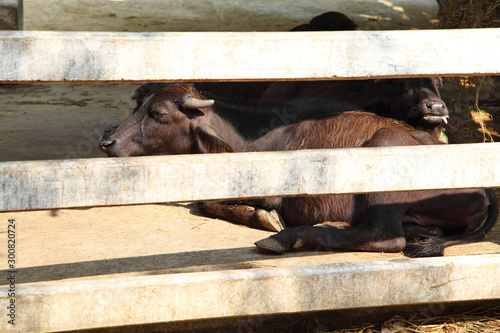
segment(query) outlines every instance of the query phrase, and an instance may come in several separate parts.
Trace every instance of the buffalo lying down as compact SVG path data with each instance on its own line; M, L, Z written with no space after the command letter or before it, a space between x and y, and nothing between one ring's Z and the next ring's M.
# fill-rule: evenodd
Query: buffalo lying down
M273 83L261 99L262 103L258 107L245 103L238 112L261 112L261 108L282 110L286 107L287 116L293 116L297 109L295 102L291 104L287 100L321 99L325 101L330 99L345 101L362 109L381 116L404 121L414 127L428 131L441 141L446 142L446 138L443 134L443 129L449 127L449 112L445 103L441 99L440 91L442 87L442 82L440 78L411 78L407 79L393 79L358 81L282 82ZM223 109L232 108L236 105L233 98L226 98L232 88L237 87L254 96L260 92L251 87L252 83L246 82L244 89L242 84L228 83L197 83L193 85L206 96L216 99L219 112ZM158 89L169 84L161 84L149 83L141 86L137 89L133 96L137 103L136 111L142 106L143 99ZM219 93L213 91L217 89ZM261 129L255 133L260 133ZM298 111L301 112L301 106Z
M498 202L492 190L474 190L425 191L306 197L267 198L230 204L208 203L202 206L205 213L252 226L266 226L261 217L262 209L267 211L276 210L289 228L256 243L259 248L279 252L304 246L320 246L324 248L393 252L405 251L412 256L440 255L446 246L479 240L493 227L498 215ZM427 132L416 129L400 121L380 117L370 113L354 111L348 105L330 101L326 104L321 101L300 104L301 110L299 120L277 127L255 140L249 140L238 131L246 125L255 125L255 114L239 114L235 116L229 112L218 112L212 101L206 100L190 85L180 84L163 87L145 99L143 105L126 121L116 129L102 137L99 144L101 150L110 156L130 156L172 154L209 153L240 151L278 151L283 150L437 144L437 140ZM347 223L347 227L338 228L334 226L316 225L328 221L339 221ZM244 205L260 208L253 211Z
M441 98L442 78L412 78L367 80L302 82L298 81L278 82L273 83L263 94L259 102L261 105L300 98L333 99L345 101L357 106L362 109L382 116L404 121L414 127L433 131L438 139L443 129L449 127L449 112L445 103Z

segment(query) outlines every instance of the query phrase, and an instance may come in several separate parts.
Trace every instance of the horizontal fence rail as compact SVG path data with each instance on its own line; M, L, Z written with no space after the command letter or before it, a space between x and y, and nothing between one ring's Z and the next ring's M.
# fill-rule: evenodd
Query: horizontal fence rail
M120 325L128 325L187 320L315 311L392 305L484 300L500 298L500 281L497 274L500 255L486 255L482 256L391 260L386 261L338 263L278 268L266 268L242 270L116 278L79 282L70 281L21 287L17 296L23 306L16 324L17 332L50 331L61 331ZM10 331L6 319L0 322L0 329ZM240 320L243 326L247 321Z
M172 202L277 196L312 195L434 189L500 187L500 176L498 165L500 158L500 143L450 145L289 151L285 152L269 152L138 157L132 158L108 158L46 161L6 162L0 164L0 210L5 211L166 202Z
M492 29L390 31L298 32L220 32L144 33L67 32L0 31L0 82L87 82L146 81L247 80L352 79L379 77L426 76L453 76L465 74L500 74L500 68L500 28ZM215 62L224 65L214 66Z

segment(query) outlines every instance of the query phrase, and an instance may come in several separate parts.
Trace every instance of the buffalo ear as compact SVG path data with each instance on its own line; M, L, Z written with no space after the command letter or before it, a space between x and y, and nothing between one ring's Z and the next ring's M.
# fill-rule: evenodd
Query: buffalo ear
M233 152L235 151L231 145L217 135L213 127L207 124L203 124L203 126L192 124L191 126L193 131L195 135L197 145L200 153L220 153Z
M193 119L199 117L201 117L205 115L201 110L195 109L184 109L180 111L185 114L189 119Z

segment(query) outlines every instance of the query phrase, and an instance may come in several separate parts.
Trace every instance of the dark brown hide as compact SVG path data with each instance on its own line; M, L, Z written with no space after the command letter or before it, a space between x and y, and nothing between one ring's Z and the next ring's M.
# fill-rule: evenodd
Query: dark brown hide
M326 12L313 18L308 24L303 24L296 27L289 31L332 31L351 30L355 30L359 27L356 23L344 14L339 12L331 11L333 12Z
M104 135L100 142L100 148L110 156L130 156L167 154L212 153L238 151L277 151L302 149L380 147L385 146L439 144L430 133L416 129L401 121L382 117L367 112L355 111L347 105L333 101L297 101L286 106L294 116L288 122L283 121L254 139L248 139L241 131L246 125L254 130L284 113L280 111L254 113L219 111L214 107L186 108L184 102L190 98L204 99L191 85L179 84L163 87L146 99L140 109L115 130ZM308 197L274 198L240 202L244 204L267 210L276 210L290 228L257 243L259 248L280 252L305 245L347 249L392 252L410 248L415 255L439 255L445 246L461 241L474 241L483 237L496 221L499 207L495 197L490 190L455 190L451 191L427 191ZM404 235L403 223L425 227L440 227L446 234L442 237L433 237L434 231L429 232L431 237L424 241L412 243L408 248ZM315 225L326 221L340 221L348 223L351 227L342 229ZM255 219L246 223L244 215L237 222L255 226ZM447 236L447 231L458 232L458 236ZM232 209L225 217L229 219L236 210ZM477 228L485 218L486 222ZM218 214L224 215L223 209Z
M439 137L440 130L443 126L447 127L449 119L449 113L445 103L441 98L442 80L438 78L409 78L405 79L392 79L357 81L286 82L275 82L268 88L259 101L260 105L299 98L324 98L346 101L363 109L381 116L402 120L415 127L426 129L434 129L436 137Z

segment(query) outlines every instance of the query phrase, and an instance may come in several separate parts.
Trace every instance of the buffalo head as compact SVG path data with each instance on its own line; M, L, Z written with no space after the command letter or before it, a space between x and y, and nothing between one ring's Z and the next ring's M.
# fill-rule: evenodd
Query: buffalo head
M336 11L332 11L330 12L326 12L311 19L310 23L297 26L289 31L332 31L351 30L355 30L359 27L356 23L344 14Z
M373 83L373 91L377 96L366 105L366 110L387 117L402 120L411 125L417 127L421 127L430 129L438 127L447 126L449 121L449 113L445 103L441 98L440 91L442 88L442 80L439 78L404 78L406 79L376 80Z
M144 98L141 105L137 107L132 116L119 126L111 131L105 132L99 142L99 148L109 156L134 156L180 154L208 152L221 152L232 151L231 147L217 135L215 129L210 123L211 107L215 102L211 100L205 100L191 85L183 84L169 85L161 87Z

